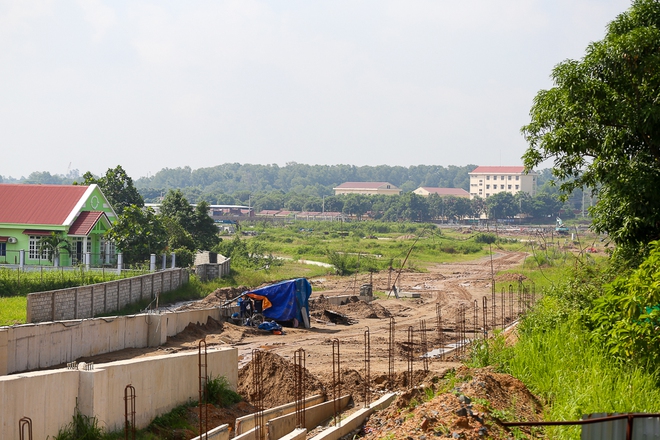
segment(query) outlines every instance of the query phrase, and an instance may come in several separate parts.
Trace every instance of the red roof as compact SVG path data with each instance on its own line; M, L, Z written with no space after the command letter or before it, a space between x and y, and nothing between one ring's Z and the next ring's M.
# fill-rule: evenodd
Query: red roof
M525 166L479 166L471 172L474 173L478 173L485 174L489 173L502 174L510 174L523 173L525 169Z
M74 209L89 187L80 185L41 185L19 184L0 184L0 223L27 224L62 225Z
M90 232L99 219L105 215L105 213L101 211L83 211L74 222L69 229L68 235L72 235L87 236Z
M344 182L335 189L377 189L383 186L390 185L390 189L398 189L397 187L387 182Z
M437 194L443 196L458 196L469 197L469 193L461 188L450 188L428 187L420 187L430 193Z

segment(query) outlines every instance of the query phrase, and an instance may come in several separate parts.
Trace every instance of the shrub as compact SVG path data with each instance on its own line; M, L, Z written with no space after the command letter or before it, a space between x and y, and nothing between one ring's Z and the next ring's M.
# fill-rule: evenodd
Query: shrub
M98 420L94 417L90 417L80 413L78 407L76 407L73 419L69 424L59 430L57 435L55 436L55 440L102 440L104 435L103 429L98 426Z
M208 402L219 406L226 407L230 406L241 401L242 397L237 393L231 389L225 376L219 376L215 377L211 376L207 381L205 389L206 393L206 397Z

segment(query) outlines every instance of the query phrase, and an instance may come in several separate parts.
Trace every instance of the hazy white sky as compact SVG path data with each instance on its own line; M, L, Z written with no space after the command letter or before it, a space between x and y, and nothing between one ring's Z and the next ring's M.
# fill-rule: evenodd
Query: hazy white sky
M530 106L537 90L550 87L551 68L566 58L581 58L588 43L603 38L606 24L630 6L630 0L407 0L257 1L253 0L175 1L16 1L0 0L0 175L18 177L40 170L65 175L69 167L100 174L120 163L134 179L167 167L189 166L194 169L229 162L268 164L277 163L385 165L518 165L526 146L519 127L527 123Z

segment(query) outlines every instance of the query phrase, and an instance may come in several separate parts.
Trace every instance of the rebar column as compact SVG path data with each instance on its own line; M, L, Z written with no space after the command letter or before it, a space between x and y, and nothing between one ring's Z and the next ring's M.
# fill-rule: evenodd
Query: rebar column
M514 315L514 288L512 284L510 284L509 287L509 310L510 322L512 322L515 320Z
M31 418L27 417L22 417L19 421L19 440L33 440L32 429L32 422ZM27 428L27 438L25 431Z
M473 317L473 339L475 339L476 340L479 333L478 332L478 302L475 298L474 302Z
M466 350L467 338L467 325L466 318L467 306L466 304L462 304L461 311L461 324L462 340L463 342L461 352L462 353L464 354Z
M428 348L426 323L425 320L420 320L420 342L423 364L423 369L426 373L429 371Z
M482 304L483 312L482 310L483 327L483 331L484 339L488 337L487 316L488 318L488 299L485 295L482 298Z
M436 303L436 327L438 343L440 348L440 356L441 360L444 360L444 334L442 324L442 318L441 307L439 303Z
M365 408L369 406L371 402L370 383L370 332L368 326L364 333L364 396Z
M414 331L413 326L408 326L408 342L407 365L407 385L410 390L413 386L413 372L414 350L414 341L413 337Z
M491 291L491 300L492 318L491 323L492 323L491 327L494 331L495 330L497 326L496 313L496 299L495 290L495 286L493 283Z
M506 326L505 313L506 315L506 300L505 287L501 287L501 308L502 310L501 314L502 324L502 328L503 330Z
M388 360L388 382L390 389L394 389L394 374L395 368L394 361L395 339L395 321L394 317L390 317L389 332Z
M135 388L130 384L125 387L124 393L125 409L125 440L129 440L129 433L131 433L130 438L135 440L136 436L135 417L136 412L135 407L135 401L136 397Z
M208 412L206 386L208 375L207 366L208 368L207 347L205 337L199 341L198 348L198 374L199 396L198 408L199 412L199 438L201 439L205 437L208 438Z
M340 416L341 408L341 382L340 363L339 340L335 338L332 342L333 346L333 378L332 382L334 415L334 422L335 426L341 426L341 420Z
M305 391L306 387L305 378L305 368L306 356L304 348L300 348L294 352L294 363L295 373L294 377L295 399L296 423L296 428L306 428L305 413L306 408L305 403Z
M258 349L252 349L253 384L254 394L252 405L255 407L255 432L257 440L265 440L266 436L266 432L264 424L264 403L263 380L263 353Z

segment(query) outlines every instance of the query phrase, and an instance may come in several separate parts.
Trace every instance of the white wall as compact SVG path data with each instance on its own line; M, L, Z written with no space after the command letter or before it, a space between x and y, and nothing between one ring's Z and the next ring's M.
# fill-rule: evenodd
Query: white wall
M153 418L191 400L196 400L198 395L198 353L194 351L170 355L158 356L95 365L95 369L91 371L68 370L64 369L28 373L0 377L0 439L18 439L18 424L21 417L31 417L33 424L33 438L40 439L56 435L58 430L72 420L77 397L80 411L84 414L96 416L102 426L114 431L122 429L124 421L124 392L126 385L130 384L135 387L136 401L136 427L145 428ZM222 349L212 349L208 351L208 374L215 376L224 376L235 390L238 378L238 353L236 348Z

